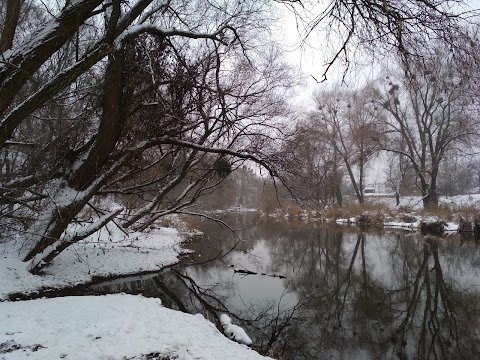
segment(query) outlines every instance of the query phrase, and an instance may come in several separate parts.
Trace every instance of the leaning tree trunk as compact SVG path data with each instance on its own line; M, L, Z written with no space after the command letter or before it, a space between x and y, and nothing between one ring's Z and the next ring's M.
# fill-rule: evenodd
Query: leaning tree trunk
M363 191L359 186L355 178L355 176L351 167L347 159L344 159L349 176L357 198L359 202L359 204L363 204L364 202Z
M121 134L124 120L123 89L124 56L123 51L118 51L111 57L106 70L103 98L103 115L100 123L95 142L88 151L88 155L84 161L79 160L77 165L72 166L72 175L63 182L62 188L58 188L51 197L52 201L45 211L43 216L32 225L30 231L34 245L23 261L32 261L31 272L38 273L42 268L62 251L72 244L82 239L90 234L91 229L82 231L74 236L62 236L71 222L126 158L122 158L104 169ZM99 221L97 230L106 223ZM112 218L108 217L103 220L108 221Z

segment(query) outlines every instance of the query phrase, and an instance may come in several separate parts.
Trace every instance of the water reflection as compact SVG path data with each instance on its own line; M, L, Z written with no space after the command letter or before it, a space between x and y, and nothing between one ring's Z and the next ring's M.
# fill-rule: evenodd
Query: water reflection
M229 313L235 323L245 327L259 352L281 359L469 359L480 358L479 296L480 292L480 254L474 243L454 238L438 239L397 232L369 232L358 229L328 225L296 224L288 222L260 223L239 233L240 242L227 229L205 221L202 229L207 235L204 239L195 241L190 245L198 253L187 262L197 264L166 271L155 277L133 279L128 283L118 281L108 284L109 288L129 292L142 291L147 296L160 296L165 305L184 311L201 313L215 323L220 313ZM241 268L259 273L255 275L235 273L233 268ZM238 217L236 227L246 227L248 219ZM284 275L283 279L271 275Z

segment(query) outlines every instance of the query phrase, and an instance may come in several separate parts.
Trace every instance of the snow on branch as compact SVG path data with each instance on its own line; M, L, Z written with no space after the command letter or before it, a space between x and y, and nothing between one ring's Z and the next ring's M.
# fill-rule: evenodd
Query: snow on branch
M195 39L209 39L220 42L225 45L229 45L225 40L224 33L226 30L230 30L234 32L236 38L236 31L230 25L222 25L217 31L210 33L197 33L192 31L177 29L176 28L164 29L152 24L143 24L132 26L123 32L116 40L117 47L121 47L124 42L131 38L139 35L145 33L156 35L163 38L177 36Z
M63 9L57 17L50 21L42 25L32 33L31 37L27 39L13 49L1 54L0 71L0 114L3 114L9 107L15 97L26 82L56 51L62 47L65 43L77 30L79 24L83 24L92 14L91 13L103 0L78 0ZM0 134L4 137L4 130L0 127Z
M84 239L97 231L103 227L120 213L123 209L121 208L105 214L99 218L93 223L76 228L70 231L66 231L62 237L39 253L31 260L29 268L30 272L35 269L36 274L45 266L67 247L72 244Z
M18 125L33 111L44 104L56 93L70 84L79 76L94 65L108 54L108 45L100 43L95 49L84 58L75 63L58 74L54 78L49 81L36 92L31 95L15 108L10 111L0 123L0 146L6 143L6 142Z

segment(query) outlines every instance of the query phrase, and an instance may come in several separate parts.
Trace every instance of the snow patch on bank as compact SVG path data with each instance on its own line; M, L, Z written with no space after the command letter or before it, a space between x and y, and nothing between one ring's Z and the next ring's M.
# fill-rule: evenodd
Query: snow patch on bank
M109 225L78 243L74 244L61 253L44 271L44 275L38 276L30 274L27 270L28 263L21 261L25 251L23 244L19 240L0 245L0 299L6 299L10 293L28 293L44 288L57 288L75 285L91 281L94 276L107 276L136 273L146 271L154 271L177 262L179 255L188 251L181 248L182 238L176 229L166 228L160 228L141 233L137 232L125 233L113 224Z
M192 315L168 309L162 306L159 299L147 298L123 294L119 295L70 297L13 302L0 304L0 332L3 351L1 359L10 360L34 359L41 360L65 358L71 360L124 359L140 359L142 355L157 353L164 357L181 360L206 359L231 359L242 360L271 359L262 356L249 348L228 339L200 314Z

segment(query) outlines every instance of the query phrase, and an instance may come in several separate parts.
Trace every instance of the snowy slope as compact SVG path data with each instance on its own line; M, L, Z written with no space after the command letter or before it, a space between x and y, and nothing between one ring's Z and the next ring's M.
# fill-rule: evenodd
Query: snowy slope
M161 306L160 300L127 295L71 297L0 303L0 358L8 360L34 359L41 360L59 359L80 360L119 359L140 359L141 355L156 353L174 359L182 360L199 359L233 359L240 360L271 359L262 356L245 346L229 340L201 315L191 315L168 309Z
M63 287L91 281L93 276L107 276L159 270L178 261L178 255L185 251L179 247L182 239L177 230L168 228L159 228L149 232L125 234L116 227L110 225L81 242L73 245L67 249L54 260L51 266L47 267L43 276L34 276L27 271L27 264L21 261L22 244L12 243L0 244L0 296L0 300L6 298L9 293L26 292L31 292L44 287Z

